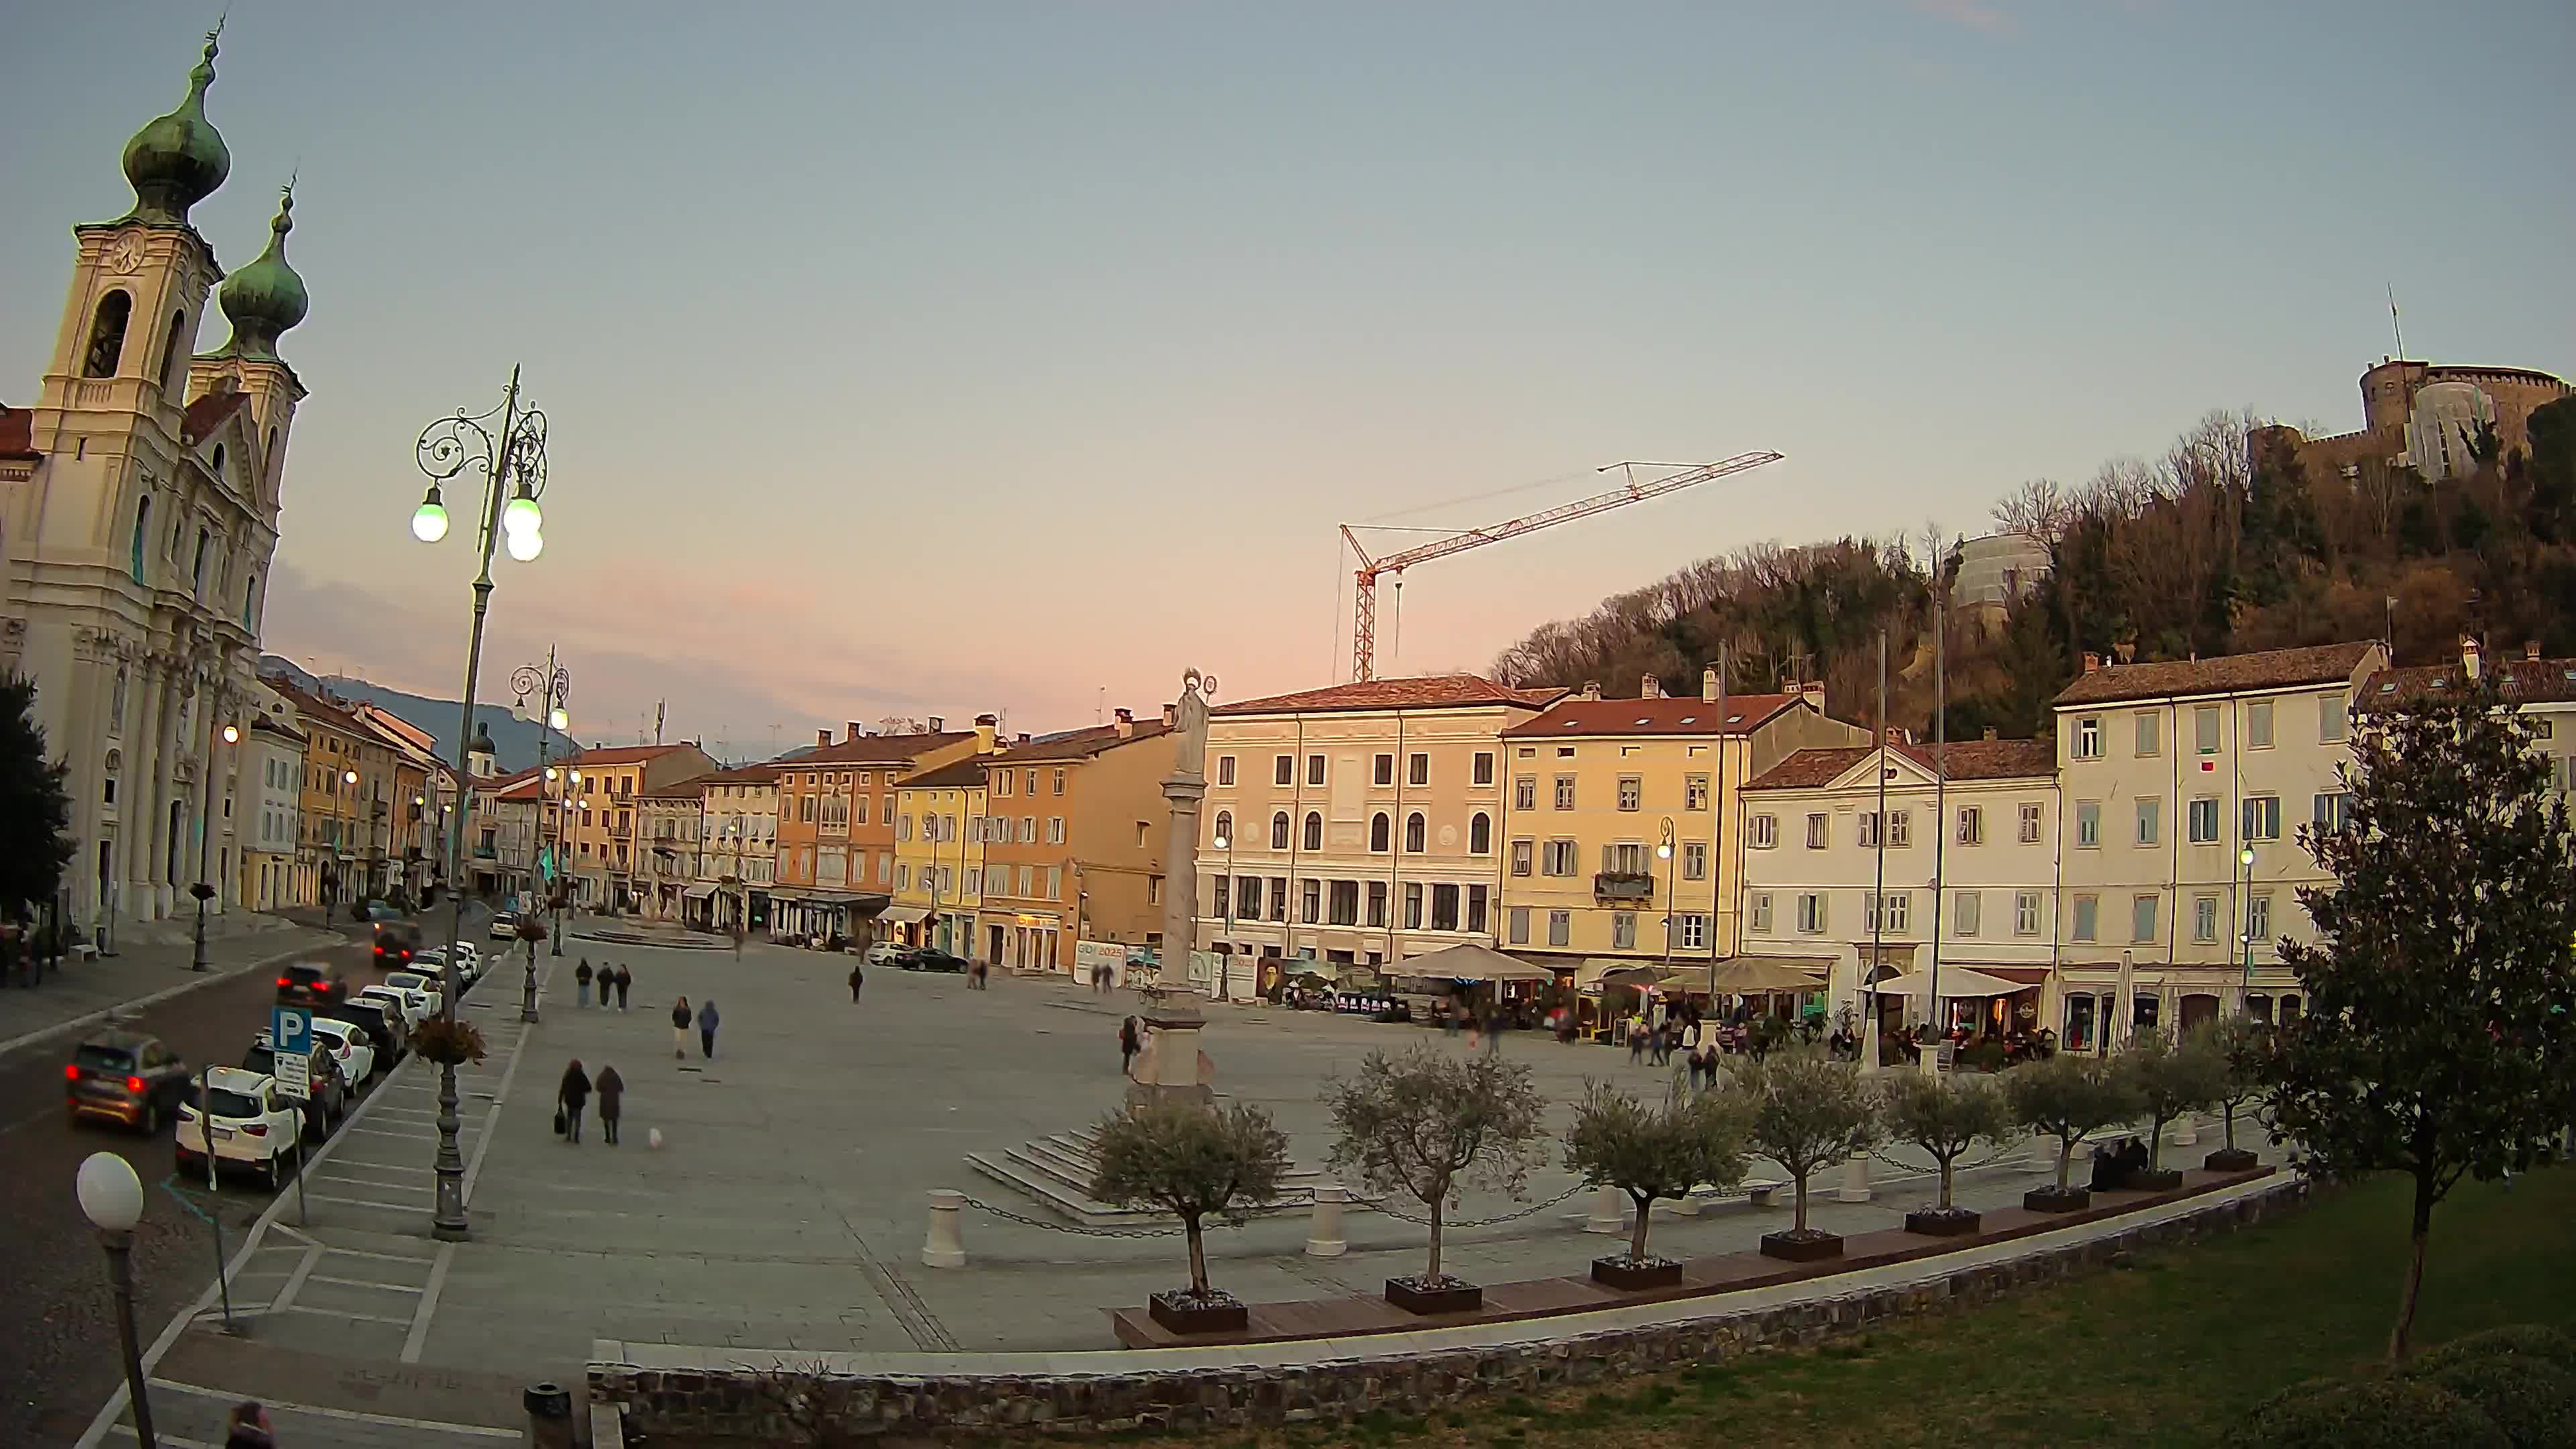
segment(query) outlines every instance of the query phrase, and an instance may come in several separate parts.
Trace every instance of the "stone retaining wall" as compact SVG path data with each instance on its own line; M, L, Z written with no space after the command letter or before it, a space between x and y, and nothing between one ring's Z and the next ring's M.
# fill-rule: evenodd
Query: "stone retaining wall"
M2301 1205L2308 1187L2298 1180L2086 1241L1892 1285L1675 1321L1489 1346L1412 1350L1308 1363L1104 1374L980 1373L933 1377L861 1374L820 1379L766 1374L747 1363L814 1363L811 1355L751 1353L684 1372L596 1362L589 1368L592 1399L622 1407L629 1431L684 1444L800 1442L790 1421L826 1414L845 1434L910 1435L955 1431L1083 1434L1138 1429L1210 1429L1349 1419L1374 1409L1413 1416L1491 1395L1542 1391L1711 1362L1762 1349L1808 1345L1893 1318L1992 1300L2019 1289L2074 1277L2138 1249L2173 1244L2270 1220ZM1521 1325L1543 1336L1543 1320Z

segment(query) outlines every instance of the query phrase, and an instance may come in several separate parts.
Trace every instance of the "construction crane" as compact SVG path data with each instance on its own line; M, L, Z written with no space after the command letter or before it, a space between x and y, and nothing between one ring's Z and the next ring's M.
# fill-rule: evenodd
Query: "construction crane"
M1354 680L1372 679L1377 585L1382 575L1399 574L1408 567L1660 496L1780 460L1782 453L1758 450L1703 464L1624 462L1604 466L1596 472L1625 471L1629 481L1615 489L1487 527L1466 530L1383 557L1371 558L1351 524L1340 525L1344 538L1360 562L1355 578L1353 656ZM1641 483L1634 474L1637 469L1676 469Z

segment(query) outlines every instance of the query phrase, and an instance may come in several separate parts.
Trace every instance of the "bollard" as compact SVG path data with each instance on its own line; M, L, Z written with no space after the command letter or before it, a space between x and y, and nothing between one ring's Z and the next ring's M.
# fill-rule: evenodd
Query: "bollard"
M930 1191L928 1229L921 1256L924 1265L936 1268L959 1268L966 1265L967 1259L962 1237L961 1214L965 1196L959 1191L942 1189Z
M1870 1159L1866 1152L1853 1155L1847 1160L1843 1183L1835 1195L1838 1201L1849 1203L1868 1202L1874 1194L1870 1185Z
M1583 1227L1586 1233L1617 1234L1624 1229L1627 1197L1622 1189L1605 1183L1597 1193L1593 1208Z
M1695 1217L1700 1215L1703 1206L1695 1195L1696 1187L1684 1189L1677 1197L1671 1199L1670 1213L1677 1217Z
M1313 1191L1313 1211L1305 1253L1310 1256L1325 1257L1342 1256L1347 1250L1344 1227L1345 1204L1349 1196L1347 1188L1337 1184L1320 1184Z
M2196 1119L2193 1114L2185 1113L2177 1119L2175 1131L2171 1139L2171 1145L2181 1148L2186 1148L2196 1145L2198 1139Z
M523 1390L523 1404L527 1417L524 1444L534 1449L572 1449L575 1441L570 1390L551 1382L542 1382Z

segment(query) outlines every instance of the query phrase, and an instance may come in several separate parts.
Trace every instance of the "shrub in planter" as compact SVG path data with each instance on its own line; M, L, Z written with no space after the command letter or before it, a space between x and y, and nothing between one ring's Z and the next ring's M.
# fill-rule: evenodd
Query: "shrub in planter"
M2215 1101L2223 1090L2228 1066L2208 1034L2197 1032L2179 1039L2163 1030L2143 1032L2132 1047L2114 1059L2114 1068L2125 1080L2127 1089L2150 1124L2147 1170L2132 1176L2132 1186L2145 1190L2168 1190L2181 1185L2181 1173L2162 1168L2161 1153L2166 1128L2185 1113Z
M1387 1300L1416 1313L1463 1311L1481 1304L1481 1290L1441 1271L1443 1215L1468 1182L1518 1195L1538 1155L1546 1105L1528 1067L1487 1054L1457 1058L1424 1043L1396 1057L1372 1051L1354 1078L1328 1081L1323 1094L1337 1137L1330 1160L1347 1177L1380 1194L1402 1194L1425 1204L1429 1215L1429 1250L1423 1274L1386 1281Z
M1089 1193L1098 1201L1129 1206L1156 1206L1182 1219L1192 1280L1187 1290L1152 1294L1148 1312L1173 1332L1211 1332L1243 1329L1249 1320L1243 1304L1209 1284L1202 1222L1213 1214L1240 1226L1253 1210L1273 1200L1288 1166L1286 1140L1263 1108L1239 1103L1221 1113L1193 1103L1148 1101L1102 1119L1095 1137L1096 1167Z
M1854 1063L1836 1061L1814 1048L1797 1048L1775 1053L1768 1059L1741 1067L1726 1092L1746 1121L1746 1146L1778 1163L1791 1177L1795 1191L1793 1228L1762 1236L1760 1252L1796 1262L1841 1255L1840 1236L1808 1227L1810 1180L1817 1170L1871 1149L1884 1139L1877 1094Z
M2274 1041L2270 1024L2240 1014L2204 1028L2210 1035L2209 1045L2224 1065L2213 1102L2222 1115L2223 1147L2206 1155L2203 1168L2215 1172L2248 1171L2259 1163L2254 1153L2237 1146L2235 1120L2261 1095L2265 1062Z
M2139 1108L2126 1080L2107 1059L2063 1053L2013 1069L2005 1078L2006 1101L2015 1122L2041 1135L2057 1139L2059 1150L2053 1186L2025 1194L2024 1207L2039 1212L2076 1212L2089 1204L2089 1191L2070 1184L2069 1175L2077 1144L2090 1132L2132 1118Z
M1647 1255L1651 1204L1658 1199L1683 1197L1702 1184L1729 1189L1742 1179L1745 1163L1740 1103L1721 1094L1688 1091L1676 1082L1658 1107L1599 1082L1586 1082L1586 1094L1565 1137L1565 1165L1591 1187L1612 1185L1627 1193L1635 1206L1635 1223L1627 1254L1595 1259L1591 1270L1594 1280L1626 1290L1673 1285L1681 1281L1681 1262Z
M486 1044L478 1028L470 1022L433 1017L424 1021L413 1030L410 1039L411 1049L424 1059L444 1065L455 1065L482 1061L486 1055Z
M2433 1366L2409 1369L2406 1377L2451 1392L2479 1408L2502 1431L2515 1449L2563 1449L2576 1443L2576 1377L2554 1363L2525 1356L2476 1358L2463 1356Z
M1999 1143L2015 1133L2010 1113L1998 1087L1978 1077L1905 1075L1887 1084L1884 1097L1885 1119L1890 1138L1918 1147L1934 1158L1938 1168L1938 1197L1929 1208L1908 1213L1906 1231L1946 1236L1976 1233L1981 1215L1955 1206L1953 1198L1957 1160L1980 1143Z
M2406 1378L2369 1378L2351 1382L2315 1381L2290 1388L2256 1408L2237 1442L2253 1449L2414 1449L2437 1444L2446 1449L2514 1449L2502 1429L2475 1405L2436 1385Z

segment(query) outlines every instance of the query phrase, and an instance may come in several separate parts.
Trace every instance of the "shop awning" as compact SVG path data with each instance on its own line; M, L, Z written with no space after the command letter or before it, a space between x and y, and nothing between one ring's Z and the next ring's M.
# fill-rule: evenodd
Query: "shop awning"
M716 888L713 884L688 886L682 893L685 899L694 900L710 899Z
M1747 995L1810 992L1824 989L1831 962L1826 958L1787 957L1744 955L1716 962L1711 973L1703 977L1704 989L1719 995Z
M1435 952L1407 958L1380 968L1387 976L1466 981L1553 981L1554 971L1472 943L1461 943Z
M1989 997L2014 993L2032 988L2022 983L2003 979L1964 967L1947 967L1938 974L1937 990L1942 999ZM1872 989L1880 995L1918 996L1934 986L1930 973L1916 972L1879 981Z
M925 908L905 906L892 906L881 912L878 918L882 922L899 925L917 924L927 920L931 913Z

